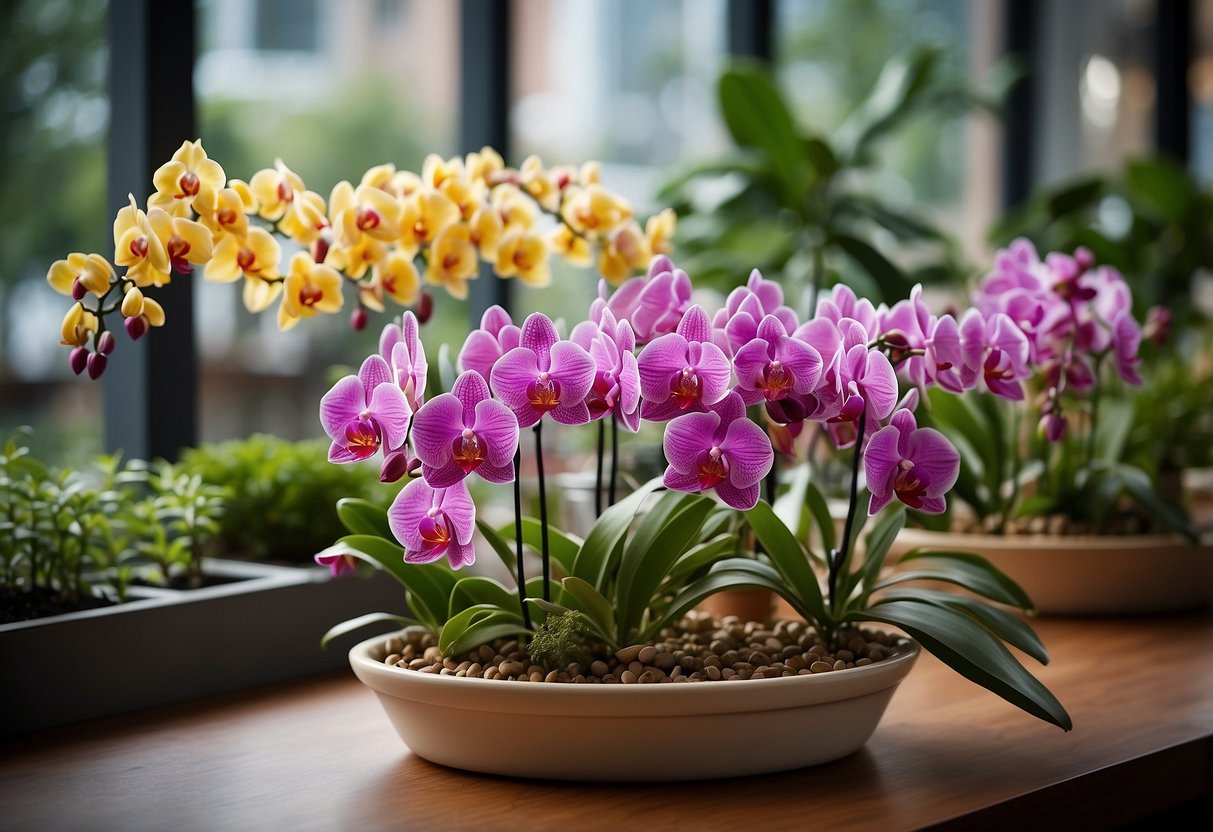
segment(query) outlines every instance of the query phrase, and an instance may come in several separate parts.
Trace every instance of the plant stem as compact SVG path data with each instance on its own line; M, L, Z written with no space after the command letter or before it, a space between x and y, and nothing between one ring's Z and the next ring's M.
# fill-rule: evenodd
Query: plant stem
M533 629L526 601L526 581L524 567L523 539L521 521L521 447L516 452L514 462L515 471L514 490L514 505L516 544L516 567L518 590L521 613L524 624L528 630Z
M774 454L772 466L765 479L765 485L766 499L769 504L773 506L776 500L778 484L778 454Z
M604 420L599 420L598 425L597 450L596 482L594 495L595 517L599 517L602 512L602 493L604 477L604 465L606 426Z
M608 505L614 505L616 497L616 489L618 466L618 423L616 417L612 414L611 421L611 463L609 483L608 501Z
M543 456L541 434L542 420L534 426L536 462L537 467L539 494L539 504L541 528L541 552L543 585L542 592L545 601L550 601L550 571L548 525Z
M866 422L866 407L858 419L857 433L852 461L852 472L847 513L841 546L841 550L837 548L830 559L828 575L828 591L827 604L830 611L835 613L837 605L836 591L838 576L844 570L850 555L853 524L858 502L858 480Z

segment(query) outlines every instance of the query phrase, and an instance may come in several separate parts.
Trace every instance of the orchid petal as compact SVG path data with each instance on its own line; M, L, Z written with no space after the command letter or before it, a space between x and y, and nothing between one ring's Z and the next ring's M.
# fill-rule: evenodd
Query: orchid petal
M334 439L339 439L344 436L346 427L350 421L356 419L366 407L365 389L360 379L352 374L340 379L321 399L320 408L320 419L327 434Z

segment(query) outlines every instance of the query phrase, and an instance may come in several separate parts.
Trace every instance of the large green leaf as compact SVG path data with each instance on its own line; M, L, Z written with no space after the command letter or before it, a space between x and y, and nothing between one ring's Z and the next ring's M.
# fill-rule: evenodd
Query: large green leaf
M478 529L511 574L515 573L517 563L514 544L509 542L496 530L478 517L476 523ZM513 531L513 524L510 524L510 530Z
M571 599L570 603L590 619L608 642L616 645L619 641L614 624L614 616L610 603L591 585L582 579L570 576L562 580L562 586Z
M676 198L690 182L705 177L714 177L729 174L740 174L748 179L760 178L768 173L758 156L751 151L742 150L719 158L693 164L677 170L671 178L662 184L656 196L657 200L664 203Z
M905 509L900 506L886 508L866 538L864 564L853 574L845 578L848 598L853 588L860 587L864 598L877 581L889 549L905 524ZM845 563L843 567L846 576Z
M469 576L458 580L454 585L450 594L448 613L449 618L470 607L479 604L491 604L504 609L519 606L518 596L514 591L493 579L481 576Z
M1017 661L1011 653L983 626L968 616L948 607L904 601L889 601L855 613L851 620L871 620L900 627L929 651L963 676L993 692L1012 704L1043 720L1067 730L1072 729L1072 721L1065 709L1052 693Z
M722 555L733 550L736 545L736 536L726 533L722 533L714 536L688 549L683 553L669 570L667 582L674 583L680 581L717 561Z
M788 528L775 514L769 504L761 499L757 505L746 513L746 517L768 556L788 586L780 594L793 593L800 601L796 605L804 608L812 619L821 620L826 617L824 602L817 577L812 568L805 551Z
M906 601L918 603L929 603L951 607L972 617L988 629L992 634L1045 665L1049 662L1049 656L1043 644L1032 628L1019 616L970 596L954 593L915 588L903 590L889 590L881 595L882 601Z
M755 148L765 153L778 173L790 206L796 205L808 179L808 170L791 112L771 78L768 71L756 64L736 63L723 73L718 83L718 93L722 115L734 139L739 145Z
M655 478L640 487L627 497L604 511L592 528L576 557L571 573L598 588L603 585L609 572L612 557L639 509L650 494L662 484L660 478Z
M332 640L367 626L381 622L390 621L403 628L424 626L415 619L386 612L377 612L363 615L343 622L332 627L321 638L321 648L327 647Z
M1161 159L1140 159L1128 162L1126 169L1126 182L1132 194L1146 203L1167 222L1178 223L1183 221L1193 190L1186 172L1174 164Z
M478 604L464 610L446 622L439 636L438 645L444 656L454 656L496 639L521 635L527 632L518 612L511 612L489 604Z
M342 522L351 534L372 535L394 540L394 536L388 523L386 510L364 499L352 498L341 498L336 505L336 511Z
M709 574L685 587L672 601L663 613L647 627L639 638L643 640L669 625L710 596L726 590L750 588L765 589L781 595L807 620L814 620L802 606L801 600L788 590L787 586L761 569L761 565L754 561L742 560L744 566L726 569L713 569Z
M1116 470L1126 489L1132 497L1167 528L1185 536L1195 545L1199 538L1197 531L1186 515L1182 508L1163 499L1158 493L1148 475L1139 468L1123 464L1116 466Z
M549 554L563 572L560 577L571 573L573 563L582 544L581 540L575 536L564 532L549 524L548 528L549 546ZM542 551L542 524L536 517L522 517L523 541L537 552ZM515 539L515 526L512 522L503 526L498 530L502 539L507 541Z
M940 52L937 48L926 47L917 49L895 56L886 63L871 92L840 127L837 133L837 143L854 159L859 160L864 156L868 145L889 131L914 110L930 80Z
M901 557L901 564L913 561L928 561L927 568L910 570L895 574L874 589L917 580L924 580L948 583L960 586L992 600L1026 610L1034 609L1031 599L1018 584L983 557L969 552L914 550Z

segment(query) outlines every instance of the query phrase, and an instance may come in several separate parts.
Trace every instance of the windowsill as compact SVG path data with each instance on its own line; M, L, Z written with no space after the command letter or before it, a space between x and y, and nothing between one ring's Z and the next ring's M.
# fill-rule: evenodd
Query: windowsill
M522 781L466 774L429 764L404 749L370 692L347 673L174 706L33 735L10 746L0 761L0 815L11 828L190 829L352 828L563 828L592 827L715 828L917 828L934 824L1010 828L1045 819L1049 827L1104 827L1131 822L1213 794L1213 618L1206 614L1152 619L1040 620L1037 628L1055 660L1038 674L1070 710L1076 728L1070 735L1039 722L963 680L926 654L903 684L876 733L860 752L836 763L779 775L711 783L606 786ZM654 753L678 755L677 749L653 749Z

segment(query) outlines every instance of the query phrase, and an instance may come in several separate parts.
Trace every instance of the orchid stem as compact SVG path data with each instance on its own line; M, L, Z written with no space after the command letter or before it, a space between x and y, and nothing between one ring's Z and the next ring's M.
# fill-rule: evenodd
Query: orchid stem
M617 419L613 414L611 417L611 463L609 483L608 501L608 505L614 505L616 500L616 490L618 467L618 452L619 448L618 437L618 424Z
M776 500L778 484L778 453L773 457L772 466L765 479L766 501L773 506Z
M521 448L516 451L514 462L515 473L514 486L514 504L516 547L516 567L519 599L522 617L526 630L533 629L526 601L526 581L524 567L524 561L521 504Z
M836 593L838 576L843 570L850 555L853 525L858 502L858 481L862 450L866 426L866 407L859 417L852 461L852 472L847 515L840 549L836 549L829 561L827 603L831 612L836 611L837 603Z
M547 509L544 468L541 435L542 421L537 423L534 428L537 471L539 492L539 503L541 530L541 550L543 585L543 600L550 602L550 566Z
M595 517L599 517L602 512L602 495L604 476L604 465L606 428L604 420L599 420L598 425L597 450L596 485L594 495Z

